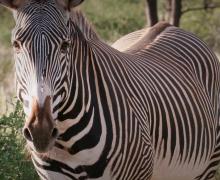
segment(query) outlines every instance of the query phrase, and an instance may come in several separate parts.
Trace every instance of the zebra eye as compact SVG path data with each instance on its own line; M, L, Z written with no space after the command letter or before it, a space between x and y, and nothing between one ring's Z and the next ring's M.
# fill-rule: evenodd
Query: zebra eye
M13 46L16 52L19 52L21 48L20 42L18 41L14 41L13 44Z
M69 43L66 41L64 41L61 45L61 53L66 53L69 47Z

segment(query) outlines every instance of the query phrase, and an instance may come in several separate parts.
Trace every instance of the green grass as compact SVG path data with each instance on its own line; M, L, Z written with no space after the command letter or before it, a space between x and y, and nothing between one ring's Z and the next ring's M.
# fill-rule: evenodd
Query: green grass
M91 0L93 1L88 1L82 5L82 9L88 19L92 22L100 36L107 41L112 42L116 40L123 35L133 31L144 27L146 23L145 13L144 9L145 3L144 1L136 0L119 0L121 1L115 0Z

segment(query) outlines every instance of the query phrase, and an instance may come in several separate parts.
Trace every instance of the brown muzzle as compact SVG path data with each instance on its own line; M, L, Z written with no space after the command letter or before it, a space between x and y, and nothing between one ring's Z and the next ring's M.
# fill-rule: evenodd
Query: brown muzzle
M45 100L44 105L40 108L39 104L35 98L33 98L32 106L32 110L30 115L26 121L26 123L23 130L24 137L30 142L28 143L33 143L34 148L37 152L41 153L45 153L46 152L52 148L58 135L58 131L56 127L55 128L55 123L52 117L51 112L51 107L50 103L51 99L48 95Z

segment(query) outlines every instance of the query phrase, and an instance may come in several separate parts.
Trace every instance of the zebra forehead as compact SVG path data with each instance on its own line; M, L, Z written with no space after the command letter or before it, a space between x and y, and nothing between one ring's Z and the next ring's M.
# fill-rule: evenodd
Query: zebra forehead
M67 32L67 21L68 19L54 4L36 5L33 3L32 5L30 4L27 5L20 10L18 11L16 19L16 25L13 31L13 32L15 39L19 39L19 36L23 36L25 34L32 33L44 35L48 35L58 36L62 39L66 39L66 37L61 37L68 33Z
M13 31L12 40L18 40L24 43L25 42L32 44L38 41L42 41L46 42L52 40L53 43L62 41L69 40L68 30L64 27L60 28L56 26L51 24L49 25L45 25L45 26L41 24L40 25L36 24L29 24L29 26L22 26L17 28L15 27Z
M16 12L15 17L17 17L16 20L21 20L24 22L30 20L37 20L37 22L42 21L41 23L42 23L46 22L41 20L43 19L50 19L50 23L59 22L61 23L65 21L62 20L68 19L68 13L67 13L61 8L59 8L57 4L54 0L48 1L30 0L32 1L29 1L21 8Z
M27 2L31 3L35 3L46 4L44 3L48 4L52 4L56 3L56 0L30 0Z
M31 17L36 16L43 18L50 18L54 20L61 18L64 18L65 13L62 13L63 11L57 7L55 3L39 3L31 2L27 4L22 8L18 10L18 16L20 15L24 16L22 17L28 19Z

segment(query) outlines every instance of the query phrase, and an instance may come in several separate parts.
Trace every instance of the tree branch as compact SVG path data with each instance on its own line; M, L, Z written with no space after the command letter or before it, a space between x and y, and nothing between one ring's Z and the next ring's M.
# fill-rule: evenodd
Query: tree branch
M171 10L172 8L171 13L170 24L171 24L178 27L180 25L180 21L182 14L181 10L182 8L182 0L172 0L171 3Z
M199 7L189 8L182 11L182 14L192 11L196 11L203 10L211 9L220 8L220 4L208 4L208 5L201 7Z
M150 27L157 23L158 22L158 18L157 5L157 0L146 0L147 4L146 12L148 20L147 23L148 21L148 26Z

